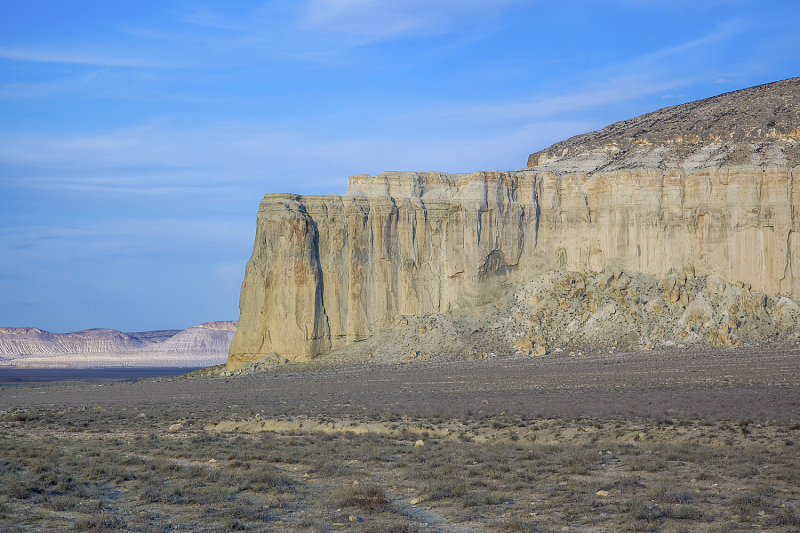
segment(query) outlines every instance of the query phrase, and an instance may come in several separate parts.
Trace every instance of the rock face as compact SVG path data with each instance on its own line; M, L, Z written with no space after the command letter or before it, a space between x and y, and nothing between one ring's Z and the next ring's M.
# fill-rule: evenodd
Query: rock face
M626 271L655 277L715 275L730 283L741 282L767 295L800 299L800 243L795 213L800 204L798 78L663 110L572 139L530 157L528 170L463 174L389 172L378 176L352 176L345 196L266 195L260 204L254 250L242 285L239 328L230 350L229 371L273 352L293 360L304 360L367 337L415 317L475 308L511 294L528 281L548 271Z

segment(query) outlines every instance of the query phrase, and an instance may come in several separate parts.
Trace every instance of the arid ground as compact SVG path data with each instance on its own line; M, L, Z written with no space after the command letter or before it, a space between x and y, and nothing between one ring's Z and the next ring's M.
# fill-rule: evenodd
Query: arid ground
M273 373L223 378L167 378L129 383L63 382L0 387L0 529L27 531L397 531L800 531L800 346L665 350L587 355L556 354L539 358L506 356L480 360L325 368L318 363L284 365Z

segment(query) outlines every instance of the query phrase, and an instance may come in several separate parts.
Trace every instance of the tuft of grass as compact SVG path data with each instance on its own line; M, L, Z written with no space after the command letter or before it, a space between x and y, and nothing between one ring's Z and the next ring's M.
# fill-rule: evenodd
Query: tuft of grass
M512 533L537 533L542 531L536 524L526 521L518 519L514 519L502 523L498 525L500 531Z
M760 510L765 506L765 502L762 497L750 494L745 494L734 499L730 504L736 514L740 515L740 520L745 521L750 519Z
M419 529L416 526L400 522L391 522L393 523L371 524L361 531L365 533L419 533Z
M704 515L698 508L688 505L677 505L669 513L671 517L676 519L697 521L702 520L706 517Z
M662 484L652 495L654 500L660 503L677 504L689 504L693 503L694 499L693 495L687 491L678 489L667 484Z
M781 509L772 517L767 521L767 525L774 526L800 526L800 513L797 509L789 507Z
M339 502L342 507L354 507L365 510L374 511L381 511L388 510L389 505L385 490L381 487L375 484L360 484L349 486L345 491Z
M436 501L451 498L458 498L467 494L467 486L462 482L455 479L441 479L433 482L429 485L428 490L430 494L429 500Z
M105 514L99 517L87 517L79 519L75 522L72 529L79 532L90 531L98 533L111 532L117 532L125 529L126 523L123 518L115 515L107 515Z
M332 461L324 459L320 459L315 462L309 472L325 477L340 476L348 474L350 470L347 466L338 461Z
M499 505L508 500L508 497L488 491L474 491L464 495L463 500L463 507L478 507Z
M649 524L665 516L665 511L659 507L651 506L647 505L644 500L637 499L626 502L624 507L631 519L636 523L644 523Z

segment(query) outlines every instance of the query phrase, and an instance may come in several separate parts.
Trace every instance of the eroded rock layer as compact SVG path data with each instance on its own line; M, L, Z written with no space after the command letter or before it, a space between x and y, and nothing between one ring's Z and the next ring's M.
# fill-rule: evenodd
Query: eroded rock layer
M167 330L127 333L109 329L95 329L63 334L46 332L37 328L0 328L0 364L21 367L96 367L119 366L198 366L218 364L224 362L236 330L236 322L232 321L207 322L184 330Z
M231 348L231 367L273 352L294 360L306 359L378 332L405 315L425 315L487 303L507 289L550 269L599 271L614 267L664 278L668 273L714 274L730 282L742 281L769 295L800 298L800 252L795 215L800 199L799 169L734 167L686 173L679 171L619 171L592 177L534 172L486 172L464 175L389 173L377 177L353 176L346 196L303 197L292 195L266 195L259 209L256 243L241 292L239 330Z

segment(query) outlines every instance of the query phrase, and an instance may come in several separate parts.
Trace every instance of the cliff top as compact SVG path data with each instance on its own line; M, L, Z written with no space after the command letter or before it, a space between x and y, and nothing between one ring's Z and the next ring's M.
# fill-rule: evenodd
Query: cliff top
M561 173L593 173L606 171L634 169L681 169L689 171L704 168L719 168L727 166L781 166L792 167L800 165L800 77L726 93L713 97L667 108L609 125L601 130L573 137L529 156L528 165L531 169Z

